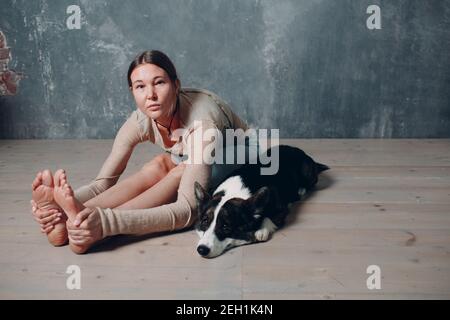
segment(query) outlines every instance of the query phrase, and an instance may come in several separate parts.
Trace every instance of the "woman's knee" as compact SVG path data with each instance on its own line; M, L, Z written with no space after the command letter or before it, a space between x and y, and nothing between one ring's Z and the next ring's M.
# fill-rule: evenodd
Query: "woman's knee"
M181 163L171 169L168 174L178 179L182 179L181 178L184 172L185 168L186 165L183 163Z
M164 176L172 170L176 165L171 161L170 156L171 155L164 153L166 154L160 154L156 156L149 162L144 165L141 169L144 173L149 173L153 175L156 173L156 174L160 174Z

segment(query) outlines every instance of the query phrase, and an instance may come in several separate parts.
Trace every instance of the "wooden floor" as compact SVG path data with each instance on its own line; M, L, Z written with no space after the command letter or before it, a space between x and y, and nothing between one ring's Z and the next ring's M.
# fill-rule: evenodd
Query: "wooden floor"
M195 251L197 236L192 230L177 233L139 238L120 236L98 247L96 251L80 256L71 253L68 247L51 247L31 216L29 206L31 180L39 169L65 168L75 188L87 182L96 175L112 144L111 140L0 140L0 299L279 299L450 299L450 140L281 140L285 143L300 147L316 159L333 168L321 177L317 190L304 201L294 206L287 225L268 242L236 248L215 259L203 259ZM128 176L161 150L150 143L138 146L126 172ZM67 290L67 267L74 264L81 268L81 290ZM369 276L365 271L370 264L381 268L381 290L369 290L365 282Z

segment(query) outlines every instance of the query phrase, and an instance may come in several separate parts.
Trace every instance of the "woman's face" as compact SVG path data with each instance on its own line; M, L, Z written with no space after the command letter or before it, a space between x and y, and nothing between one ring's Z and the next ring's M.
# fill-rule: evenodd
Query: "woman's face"
M165 70L153 64L142 64L135 68L130 75L132 85L131 90L138 108L145 114L154 120L156 119L163 120L169 117L176 99L179 81L175 84L171 81Z

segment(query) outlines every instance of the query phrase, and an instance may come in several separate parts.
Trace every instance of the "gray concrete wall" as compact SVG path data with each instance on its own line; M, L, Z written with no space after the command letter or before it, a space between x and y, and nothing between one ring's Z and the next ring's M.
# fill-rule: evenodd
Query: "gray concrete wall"
M281 137L289 138L318 137L340 138L345 137L450 137L450 1L440 0L260 0L133 0L129 1L47 0L2 0L0 8L0 30L4 33L10 53L7 69L23 75L15 94L0 96L0 138L112 138L126 117L135 107L127 88L126 71L132 58L144 49L158 49L167 53L176 65L183 85L209 89L219 94L232 105L237 113L251 124L265 128L279 128ZM380 5L382 30L369 30L366 25L368 5ZM69 5L79 5L81 12L81 30L69 30L65 22L70 15L65 12Z

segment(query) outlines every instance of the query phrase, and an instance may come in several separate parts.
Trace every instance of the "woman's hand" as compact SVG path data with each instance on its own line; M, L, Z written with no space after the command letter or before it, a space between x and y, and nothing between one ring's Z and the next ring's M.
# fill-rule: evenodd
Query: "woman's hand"
M34 200L31 200L31 212L35 220L39 223L41 228L41 232L47 234L53 230L54 225L62 221L63 217L63 213L58 209L42 209L38 208Z
M68 236L71 243L78 246L90 246L95 242L101 240L103 231L102 229L101 220L100 216L98 212L95 208L86 208L79 212L75 218L74 222L67 220L66 224L68 232Z

